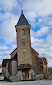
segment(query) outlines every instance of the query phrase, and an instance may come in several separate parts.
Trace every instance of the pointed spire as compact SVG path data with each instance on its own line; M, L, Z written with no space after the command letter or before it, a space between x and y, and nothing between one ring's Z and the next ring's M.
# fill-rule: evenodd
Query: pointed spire
M23 13L22 7L24 6L21 4L21 14L17 24L17 26L28 25L30 25L27 20Z
M29 24L23 13L23 10L21 10L21 14L17 24L17 26L28 25L29 25Z

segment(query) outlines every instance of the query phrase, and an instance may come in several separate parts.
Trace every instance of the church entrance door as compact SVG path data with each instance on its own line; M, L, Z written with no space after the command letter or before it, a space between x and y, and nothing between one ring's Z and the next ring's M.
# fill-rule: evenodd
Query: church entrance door
M22 76L23 80L28 80L29 78L29 74L28 70L22 70Z

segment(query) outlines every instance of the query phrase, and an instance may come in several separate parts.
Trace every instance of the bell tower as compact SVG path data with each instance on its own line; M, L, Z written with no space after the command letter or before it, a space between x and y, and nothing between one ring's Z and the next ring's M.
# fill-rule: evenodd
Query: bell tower
M23 10L21 10L21 14L18 22L16 26L14 27L16 27L17 41L17 49L18 61L18 65L22 64L23 63L28 63L32 65L32 56L31 49L31 45L30 32L30 28L31 26L28 22L23 13Z

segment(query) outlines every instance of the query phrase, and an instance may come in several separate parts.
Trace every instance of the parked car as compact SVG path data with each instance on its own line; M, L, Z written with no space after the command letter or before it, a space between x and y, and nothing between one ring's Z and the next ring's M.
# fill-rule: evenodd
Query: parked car
M0 80L4 80L4 76L2 75L0 75Z

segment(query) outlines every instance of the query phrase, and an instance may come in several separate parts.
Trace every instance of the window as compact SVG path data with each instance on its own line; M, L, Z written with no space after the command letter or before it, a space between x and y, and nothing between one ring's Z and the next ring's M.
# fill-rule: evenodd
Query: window
M25 31L26 30L22 29L22 36L25 36Z
M25 42L25 39L22 39L22 42Z

